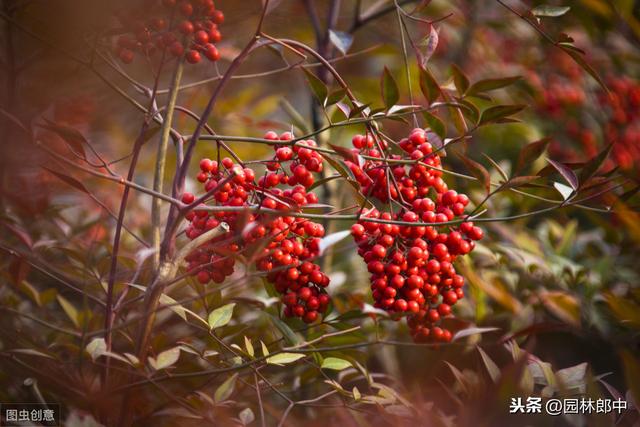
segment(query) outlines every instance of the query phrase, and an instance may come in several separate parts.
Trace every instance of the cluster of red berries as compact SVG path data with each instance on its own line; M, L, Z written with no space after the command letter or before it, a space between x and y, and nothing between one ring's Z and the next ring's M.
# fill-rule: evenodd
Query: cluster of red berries
M133 61L136 53L151 57L155 52L167 49L170 54L176 57L184 56L187 62L194 64L199 63L203 56L212 61L220 60L220 54L215 44L223 38L217 27L225 21L223 12L215 8L214 0L195 0L191 1L163 0L163 6L171 11L170 18L166 18L166 12L161 13L159 17L143 19L133 19L127 15L119 16L127 33L118 37L116 44L116 54L123 63L128 64ZM145 15L148 15L148 8L145 8Z
M568 162L582 162L595 156L604 148L605 144L614 143L610 162L607 167L619 166L621 169L629 171L640 161L640 83L626 77L611 77L606 81L609 92L599 87L594 92L596 102L587 102L587 79L578 65L572 63L572 67L560 67L557 74L544 78L538 75L532 74L529 79L532 86L538 90L539 96L538 108L546 117L550 116L555 119L553 133L555 138L550 147L550 155ZM605 118L594 128L594 118ZM586 115L585 110L596 109L592 114Z
M601 106L607 111L609 119L604 127L604 140L615 142L612 151L613 158L620 167L628 171L636 167L640 162L640 82L625 78L618 78L609 80L608 86L611 92L607 95L603 90L598 97Z
M306 188L310 187L315 181L313 174L322 172L323 168L323 160L320 154L313 149L318 145L313 140L299 141L293 145L285 142L293 141L293 134L286 132L278 136L275 132L271 131L264 134L264 139L272 141L282 141L286 144L274 144L275 155L272 161L267 162L267 168L269 172L260 180L260 185L268 188L276 186L279 184L294 185L299 184ZM288 175L281 165L286 162L289 162L289 170L292 175Z
M427 133L421 129L414 129L409 136L398 143L408 156L394 155L381 159L385 147L370 136L357 135L352 139L354 155L363 155L370 159L359 165L347 162L363 189L363 193L384 202L394 202L400 207L397 211L382 212L375 208L363 213L360 221L352 226L351 232L358 246L358 253L367 264L375 307L394 313L408 313L407 321L415 342L446 342L452 339L451 332L439 326L441 318L451 314L451 307L464 296L463 290L464 278L456 273L453 263L458 256L467 254L475 248L475 241L483 237L483 230L467 221L454 226L448 223L462 216L469 201L468 197L448 188L439 169L440 158L427 140ZM435 224L431 226L421 226L393 224L394 220L409 223L421 222ZM411 160L404 163L393 163L393 160Z
M258 269L267 273L267 279L282 296L285 316L299 317L308 324L316 321L329 305L330 299L325 290L331 280L312 260L319 255L321 238L326 234L322 225L303 218L286 215L291 212L301 212L302 207L318 203L317 196L305 188L310 184L306 174L297 172L301 166L308 170L318 171L322 168L310 160L322 161L317 156L306 154L304 145L315 146L315 142L307 141L299 146L275 145L275 157L266 164L270 170L265 176L256 182L254 170L234 163L231 158L225 158L220 162L202 158L197 179L202 183L209 199L218 207L254 207L258 212L214 210L192 210L185 215L190 223L186 230L187 238L194 239L205 232L217 227L223 222L228 225L229 230L207 242L187 257L188 268L202 284L210 282L220 283L234 272L235 262L241 253L246 260L253 260ZM270 131L264 138L290 141L293 137L289 132L278 136ZM283 162L295 163L291 175L273 171L280 169ZM182 198L183 203L192 204L197 199L192 193L185 193ZM290 150L293 154L284 156L282 150ZM272 212L283 211L281 216Z

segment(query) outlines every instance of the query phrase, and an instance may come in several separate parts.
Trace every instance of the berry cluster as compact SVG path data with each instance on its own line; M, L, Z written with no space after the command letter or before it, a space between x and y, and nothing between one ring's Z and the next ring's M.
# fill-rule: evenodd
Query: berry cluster
M630 171L640 163L640 82L625 78L610 79L608 86L612 92L607 94L603 91L599 93L598 98L600 104L607 113L609 118L604 129L604 140L616 142L612 151L613 157L618 165L623 169Z
M128 64L133 61L136 53L151 57L158 51L165 49L172 55L176 57L184 56L187 62L194 64L199 63L203 56L212 61L220 60L220 54L215 44L223 38L217 27L225 21L223 12L215 8L214 0L196 0L190 1L162 0L164 7L170 12L168 19L166 11L153 18L138 19L122 14L119 18L127 32L118 38L116 44L116 54L123 63ZM146 6L144 15L148 17L148 10Z
M463 277L457 274L453 262L459 256L467 254L474 249L476 240L483 238L483 230L466 221L457 226L445 224L462 216L469 201L468 197L448 188L442 177L442 171L431 168L440 166L440 157L433 150L423 129L414 129L409 136L398 143L408 156L394 155L381 159L385 147L370 136L356 135L353 139L354 153L382 160L366 160L363 165L347 162L366 194L382 202L394 202L401 208L397 211L383 212L375 208L363 213L361 220L352 226L351 232L358 246L358 253L364 260L371 275L371 287L376 307L394 313L408 313L407 322L415 341L451 341L451 332L439 326L441 318L451 314L451 306L463 297ZM435 223L446 223L441 226L420 226L392 224L393 221ZM411 161L406 165L392 160L406 160L407 156Z
M204 184L204 191L216 206L265 208L265 212L191 210L185 217L190 223L186 230L187 237L193 239L225 222L230 230L206 243L187 257L188 268L202 284L210 282L220 283L234 272L235 261L241 253L245 259L254 260L258 269L267 273L267 279L282 296L285 316L299 317L308 324L316 321L327 308L330 300L325 290L330 280L312 260L319 255L320 240L326 233L322 225L303 218L286 215L291 212L301 212L302 207L318 203L317 196L306 189L313 181L309 171L319 172L322 168L321 159L303 145L315 146L315 142L307 141L291 148L285 142L294 138L289 132L278 136L270 131L264 138L282 140L283 144L274 145L275 154L272 160L267 161L268 173L256 182L254 170L237 164L230 158L225 158L219 163L206 158L200 161L201 172L197 175L198 181ZM196 199L192 193L185 193L182 198L183 203L192 204ZM292 174L288 175L282 167L283 162L290 162ZM274 214L273 211L283 211L282 215ZM301 167L306 169L304 174L299 171Z
M300 141L294 145L286 144L281 145L279 144L274 145L275 153L274 159L267 163L267 168L270 172L261 180L260 184L268 188L273 187L279 184L286 184L291 186L299 184L306 188L310 187L315 181L312 173L321 173L323 169L323 160L321 156L318 152L312 149L318 145L312 140ZM285 142L293 140L293 136L290 132L286 132L278 136L275 132L271 131L265 134L264 138L268 140L275 141L279 140ZM283 169L281 163L289 162L289 169L292 175L287 175Z
M578 66L574 64L572 68L560 68L560 74L551 76L545 79L537 75L532 75L529 79L532 85L540 93L538 108L545 116L555 118L553 131L555 138L550 147L550 155L568 162L582 162L597 155L604 147L605 143L598 142L614 143L612 151L612 162L608 163L609 168L617 166L629 172L640 160L640 83L626 77L610 77L606 82L610 93L599 87L595 90L595 102L587 102L586 79ZM594 122L593 118L603 118L600 123ZM584 114L593 108L592 114Z

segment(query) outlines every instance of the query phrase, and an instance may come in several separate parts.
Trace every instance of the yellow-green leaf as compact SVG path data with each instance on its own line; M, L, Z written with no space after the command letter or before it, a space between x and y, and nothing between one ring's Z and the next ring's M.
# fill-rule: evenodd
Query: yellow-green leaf
M56 295L57 300L65 312L66 314L76 327L80 326L79 318L79 314L76 308L66 299L60 295Z
M332 357L326 357L322 363L321 368L335 370L339 371L343 370L352 366L352 364L348 361L343 359Z
M223 402L229 398L233 392L238 375L239 374L235 373L230 377L222 384L217 388L214 394L214 401L217 403Z
M233 310L236 304L234 303L230 303L218 308L211 312L208 318L208 322L210 329L213 329L224 326L229 323L231 319L233 314Z
M86 347L85 349L92 359L94 361L103 354L106 350L106 344L104 338L94 338Z
M298 360L305 357L305 354L295 353L288 353L280 353L273 356L267 357L266 361L270 364L281 365L289 364Z
M180 347L174 347L174 348L164 351L159 354L156 359L149 357L149 362L155 370L159 370L167 368L171 366L177 362L179 358L180 354Z
M254 350L254 348L249 338L245 336L244 338L246 351L249 356L253 357L255 353Z
M267 356L270 354L268 349L264 342L262 341L260 341L263 355L264 356L266 357Z

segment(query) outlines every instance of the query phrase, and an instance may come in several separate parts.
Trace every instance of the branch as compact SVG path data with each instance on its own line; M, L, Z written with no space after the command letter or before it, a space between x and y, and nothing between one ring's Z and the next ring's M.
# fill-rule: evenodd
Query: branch
M180 58L177 62L171 86L167 103L165 116L162 125L160 142L158 146L153 185L154 192L162 193L165 172L166 156L177 98L179 86L183 71L184 59ZM161 221L160 214L160 200L156 198L152 198L151 217L152 246L156 251L153 256L153 265L155 270L160 265L160 245L161 241L160 232L160 225Z

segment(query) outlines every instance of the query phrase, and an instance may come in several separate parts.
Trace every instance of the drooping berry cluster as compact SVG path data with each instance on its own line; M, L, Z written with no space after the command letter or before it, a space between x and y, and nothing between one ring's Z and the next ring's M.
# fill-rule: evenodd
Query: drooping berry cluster
M195 0L191 1L163 0L164 10L155 17L149 19L149 9L153 10L153 4L145 5L143 13L145 19L132 18L129 14L121 14L119 18L127 32L118 37L115 50L118 57L123 63L128 64L134 60L136 53L149 57L165 48L173 56L180 57L184 55L187 62L194 64L199 63L203 56L212 61L220 60L220 54L215 44L223 38L217 27L225 21L223 12L215 8L214 0Z
M353 137L354 153L381 160L366 160L361 166L349 161L348 165L362 186L364 194L385 203L391 201L390 211L382 211L375 208L363 213L361 220L352 226L351 231L369 271L375 307L394 313L408 313L407 322L415 341L451 341L451 332L439 326L441 318L451 314L451 306L463 297L463 277L457 274L453 263L456 258L473 250L476 240L483 238L483 231L468 221L453 225L446 224L463 215L469 200L466 196L448 188L441 176L442 172L431 167L440 168L440 158L427 140L427 133L421 129L414 129L409 136L398 143L407 156L391 155L386 160L382 158L383 145L376 142L372 135ZM420 226L392 224L391 221L437 223L444 225ZM408 164L392 163L409 157Z
M304 145L315 146L315 142L309 141L292 146L285 143L294 137L288 132L279 137L272 131L264 137L273 140L282 140L283 144L274 145L275 157L267 162L268 172L256 182L254 170L234 163L231 158L225 158L219 163L206 158L201 160L198 181L204 184L204 189L210 196L210 202L219 207L251 207L265 210L265 212L192 210L185 217L190 223L186 230L187 237L194 239L206 231L218 227L222 221L229 226L229 230L206 243L187 257L188 267L201 283L215 282L220 283L234 272L234 267L239 254L254 262L258 269L267 273L267 279L282 296L285 316L299 317L308 324L316 321L327 308L330 300L325 290L330 280L312 260L319 255L320 239L326 233L322 225L300 217L290 216L290 212L301 212L303 207L319 202L317 196L305 188L313 183L309 170L316 172L322 169L321 158L314 152L308 153ZM195 200L195 195L186 192L182 198L183 203L192 204ZM282 166L283 162L291 162L292 175L287 174ZM300 166L305 168L305 174L300 173ZM281 215L272 211L284 211Z

